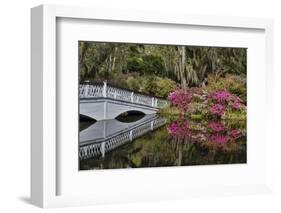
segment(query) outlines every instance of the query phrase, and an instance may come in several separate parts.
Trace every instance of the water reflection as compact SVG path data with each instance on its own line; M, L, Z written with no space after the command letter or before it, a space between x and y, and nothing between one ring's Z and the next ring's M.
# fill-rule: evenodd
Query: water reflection
M162 117L155 115L146 115L137 119L128 117L131 122L122 122L115 119L103 121L98 121L84 130L80 131L80 148L79 152L80 160L80 170L99 169L130 168L172 166L193 165L223 164L234 163L246 163L246 132L242 130L233 128L226 121L219 123L215 121L201 122L194 121L182 118Z
M127 116L128 118L127 122L122 122L116 119L104 120L98 121L93 124L87 128L83 129L80 133L80 140L79 144L80 146L79 155L80 159L84 159L100 157L100 156L104 158L106 153L112 151L125 144L129 142L133 142L137 138L164 125L166 123L166 119L153 114L154 115L137 116L137 118L132 118L131 116Z

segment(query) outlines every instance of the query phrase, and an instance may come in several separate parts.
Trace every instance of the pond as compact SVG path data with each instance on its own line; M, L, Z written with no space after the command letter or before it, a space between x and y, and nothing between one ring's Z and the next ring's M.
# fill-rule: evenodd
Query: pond
M227 122L219 123L208 121L197 121L184 118L165 117L154 114L152 115L128 115L115 119L92 122L80 121L79 164L79 170L133 168L179 166L204 165L246 163L246 131L236 131L228 128Z

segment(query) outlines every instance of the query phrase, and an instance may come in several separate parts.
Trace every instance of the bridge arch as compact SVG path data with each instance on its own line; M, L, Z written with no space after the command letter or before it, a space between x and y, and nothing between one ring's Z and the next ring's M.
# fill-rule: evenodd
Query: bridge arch
M97 120L94 118L89 116L79 113L79 120L82 121L89 121L94 122Z
M130 110L132 111L128 111L120 114L116 117L114 118L121 122L127 123L131 123L139 120L143 118L146 115L143 112L134 110Z
M156 108L133 103L124 103L123 101L115 100L104 98L101 99L93 100L80 100L80 114L84 115L86 116L97 120L114 119L120 115L120 114L128 112L136 111L147 115L150 114L154 114L159 110Z

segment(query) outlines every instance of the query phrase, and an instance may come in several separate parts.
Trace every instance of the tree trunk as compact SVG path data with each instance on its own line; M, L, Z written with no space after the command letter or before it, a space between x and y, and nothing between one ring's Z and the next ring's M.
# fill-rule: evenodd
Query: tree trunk
M207 64L205 64L200 70L200 76L201 74L200 79L200 83L202 83L205 78L205 74L207 69Z
M181 141L179 141L178 157L178 166L181 166L182 164L182 154L183 142Z
M180 71L181 85L183 89L186 89L187 87L186 77L185 68L186 70L185 65L185 46L182 46L178 48L180 57L179 58L179 65Z

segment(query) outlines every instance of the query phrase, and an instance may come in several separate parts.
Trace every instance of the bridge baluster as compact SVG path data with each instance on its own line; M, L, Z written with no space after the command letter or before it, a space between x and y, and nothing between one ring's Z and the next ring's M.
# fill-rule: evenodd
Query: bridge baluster
M85 85L84 90L84 97L88 97L88 95L89 85Z
M118 98L117 97L117 90L115 88L114 93L114 99Z
M133 139L132 129L129 134L130 141L134 140Z
M133 104L134 100L134 92L131 92L131 101Z
M103 97L107 97L107 82L105 81L103 82L103 86L102 93Z
M103 159L105 156L105 143L104 141L101 145L101 152Z

